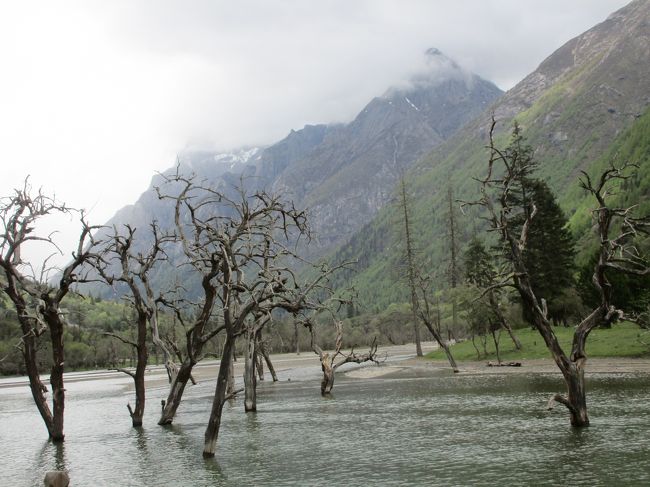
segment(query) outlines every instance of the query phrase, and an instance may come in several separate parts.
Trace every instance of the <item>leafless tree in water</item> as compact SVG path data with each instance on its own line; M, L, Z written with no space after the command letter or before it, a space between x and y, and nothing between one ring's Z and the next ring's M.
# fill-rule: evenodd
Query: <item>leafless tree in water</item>
M607 278L607 272L620 272L629 274L644 275L650 272L647 258L640 253L633 241L640 235L649 233L650 218L633 216L635 207L619 208L610 206L607 201L612 194L617 182L630 177L626 174L633 165L613 166L603 172L595 181L584 172L580 181L581 187L595 199L598 207L593 211L599 245L599 259L595 266L592 280L600 295L600 303L575 329L570 355L566 354L560 345L554 332L545 301L535 296L524 261L523 254L528 240L528 231L537 211L535 201L529 200L526 205L517 204L516 194L524 178L529 174L534 164L530 150L523 146L519 128L515 127L512 144L505 149L499 149L494 143L494 130L496 123L493 119L490 131L488 174L481 181L481 199L473 203L482 206L487 211L487 218L492 230L498 232L507 249L511 262L511 272L490 288L513 285L533 318L533 324L540 334L563 375L567 388L567 395L555 394L549 402L549 409L558 401L567 407L572 425L578 427L589 426L584 373L587 358L585 350L586 341L591 331L600 326L606 326L625 315L613 306L611 299L612 286ZM515 219L523 220L523 224L515 229Z
M60 305L75 284L86 282L87 278L82 272L83 264L89 260L94 249L92 231L96 229L87 224L83 213L73 209L40 191L34 191L26 179L22 188L16 189L13 195L0 198L0 267L3 273L2 289L15 307L22 335L20 347L24 360L33 399L46 426L50 439L56 442L64 441L64 420L65 392L63 376L65 361L65 354L63 338L66 321ZM25 261L23 257L26 247L36 244L52 247L54 255L63 253L56 245L53 234L42 234L38 227L43 220L56 215L79 215L81 227L77 248L71 255L71 262L61 270L50 267L48 258L43 261L39 268L32 262ZM52 405L51 409L46 396L47 388L40 379L38 352L38 341L45 333L49 333L52 356L50 378ZM55 272L57 282L48 281Z

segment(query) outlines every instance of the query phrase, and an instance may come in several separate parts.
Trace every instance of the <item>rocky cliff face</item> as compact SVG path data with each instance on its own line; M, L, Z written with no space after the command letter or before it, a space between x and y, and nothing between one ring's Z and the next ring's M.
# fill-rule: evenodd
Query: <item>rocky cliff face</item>
M391 199L393 188L399 174L434 147L448 138L501 95L501 91L493 84L465 71L435 48L426 52L426 69L412 78L405 86L389 89L383 96L373 99L350 124L320 129L322 140L303 157L288 163L271 184L272 189L285 194L310 211L310 219L317 236L316 244L311 247L311 255L320 255L345 241ZM266 170L263 163L259 170Z
M402 86L390 88L383 96L373 99L349 124L329 125L309 125L297 131L292 131L284 140L265 148L248 148L225 154L212 152L188 151L179 156L180 171L193 172L217 186L238 185L242 175L247 186L281 193L288 199L292 199L297 207L308 208L317 238L309 250L310 256L318 256L342 243L389 201L397 176L435 146L449 137L501 95L501 91L493 84L465 71L435 48L425 53L427 67ZM155 177L150 188L134 205L124 208L110 221L110 225L129 222L141 226L151 220L172 223L152 189L160 180Z
M443 266L446 258L445 235L446 194L449 186L454 187L458 199L475 199L478 188L472 178L484 175L486 159L485 145L493 114L498 123L496 137L498 143L505 143L515 120L521 125L540 165L539 176L548 181L571 221L573 231L579 238L589 230L589 207L575 182L580 170L597 172L609 162L605 160L623 135L637 124L650 109L650 1L638 0L631 3L588 31L566 43L540 64L537 69L504 95L490 108L415 163L408 174L415 201L414 224L419 234L418 245L432 270ZM396 219L385 210L338 251L337 258L356 259L363 263L357 276L352 278L365 301L371 303L399 301L405 297L394 293L386 281L390 278L390 265L395 262L394 250L386 236L391 234L390 223ZM475 222L467 220L461 226L467 240L476 228ZM650 171L647 154L637 153L642 171ZM640 185L647 181L647 172L640 177ZM646 186L638 194L647 194L650 188Z

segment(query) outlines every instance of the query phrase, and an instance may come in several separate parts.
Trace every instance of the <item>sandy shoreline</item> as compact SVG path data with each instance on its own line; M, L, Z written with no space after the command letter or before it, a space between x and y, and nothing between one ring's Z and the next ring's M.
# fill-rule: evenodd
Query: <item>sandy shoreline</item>
M460 374L488 374L555 373L561 373L553 360L549 359L539 359L521 360L521 367L497 366L488 366L486 361L475 361L459 362ZM586 374L609 373L650 373L650 359L642 358L596 358L588 359L586 366ZM401 366L422 369L434 369L449 368L448 362L441 360L414 359L406 359Z
M390 376L401 377L436 375L451 372L449 365L445 360L431 360L414 357L413 345L383 347L379 352L385 354L386 360L378 365L365 363L360 366L347 364L337 373L351 379L370 379ZM560 374L559 370L551 358L545 359L521 360L521 367L489 367L486 361L473 361L459 362L460 375L526 374L534 373L545 374ZM587 360L586 375L610 373L650 374L650 359L630 358L595 358ZM272 362L281 380L291 380L293 370L308 371L309 376L318 376L320 372L320 365L317 355L306 351L298 355L294 353L272 355ZM132 381L124 374L116 371L98 370L96 371L67 373L65 379L67 383L96 380L114 380L124 379L124 386L128 388L132 387ZM215 379L219 368L219 361L206 361L196 365L193 376L200 382ZM148 387L166 387L168 382L163 366L151 366L148 370L146 378ZM8 377L0 379L0 389L27 385L27 377ZM235 374L240 378L243 371L243 363L240 359L235 365ZM436 343L429 342L423 345L425 353L436 348ZM266 370L267 381L272 379ZM48 381L48 377L44 375L43 380Z
M439 373L446 370L450 370L449 364L443 360L431 360L413 357L396 362L374 366L368 366L344 372L346 377L364 379L383 377L387 375L417 373L421 375L429 373ZM458 363L460 375L515 374L527 374L531 373L550 374L561 374L553 359L534 359L521 361L521 367L499 366L488 366L486 361L471 361ZM650 374L650 359L622 358L594 358L587 361L586 374L621 373Z

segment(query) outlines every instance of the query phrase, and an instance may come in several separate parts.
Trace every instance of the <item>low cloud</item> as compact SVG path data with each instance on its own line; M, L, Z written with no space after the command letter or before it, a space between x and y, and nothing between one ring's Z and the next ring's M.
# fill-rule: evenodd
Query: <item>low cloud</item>
M3 75L0 79L0 140L4 161L0 193L6 194L30 173L34 184L51 191L73 206L90 208L93 222L105 222L119 207L133 202L148 184L155 170L163 170L173 164L176 153L188 147L225 150L244 145L269 144L308 123L348 122L372 98L418 74L425 50L434 46L463 66L507 90L564 42L596 23L627 2L623 0L590 0L530 2L515 0L392 1L384 0L301 2L295 0L259 1L127 1L78 0L69 2L3 2L0 18L0 59Z

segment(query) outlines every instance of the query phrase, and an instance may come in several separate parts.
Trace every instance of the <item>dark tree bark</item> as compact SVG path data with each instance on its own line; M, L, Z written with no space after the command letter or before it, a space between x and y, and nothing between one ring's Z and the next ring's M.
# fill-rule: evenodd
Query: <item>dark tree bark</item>
M171 240L170 236L160 234L156 223L151 223L152 245L146 253L133 250L136 239L136 230L129 225L125 225L122 234L114 227L112 235L108 238L106 246L101 254L93 262L94 267L105 283L112 286L117 283L127 284L128 294L124 297L136 313L136 340L132 341L113 333L106 333L133 347L136 356L134 372L123 369L118 369L133 378L135 389L135 408L127 404L133 427L142 427L146 399L145 374L148 361L147 333L150 326L154 341L163 351L168 378L175 374L166 345L162 345L158 332L158 300L163 298L155 298L154 293L149 283L149 275L158 263L166 258L162 246Z
M138 427L142 426L146 398L145 379L146 368L148 361L148 354L146 338L147 322L146 317L138 317L137 324L138 327L137 332L138 337L136 342L131 341L121 336L111 333L106 333L106 335L114 337L127 344L133 347L136 352L136 362L135 371L133 371L119 367L113 370L125 373L133 379L135 390L135 408L131 407L130 403L127 403L127 409L131 418L133 427Z
M216 452L216 446L221 423L221 418L224 404L228 398L227 392L228 384L228 371L233 358L235 341L234 334L227 333L222 354L222 359L218 375L216 387L209 419L204 438L203 458L209 458L214 457Z
M228 366L228 381L227 386L226 395L230 397L234 397L235 386L234 363L235 356L234 355L235 351L235 347L233 345L232 352L233 355L230 361L226 362L224 366Z
M43 315L45 322L49 324L52 352L52 364L50 376L50 382L52 394L53 414L53 421L51 437L53 441L63 441L64 437L64 424L65 392L63 376L65 359L63 336L64 325L61 312L59 308L59 301L45 294L41 296L45 303L43 311Z
M195 363L190 359L186 359L181 365L175 378L172 382L170 388L167 398L163 403L163 408L158 423L160 425L166 425L172 423L177 410L180 405L185 388L190 380L191 373Z
M72 253L72 260L61 272L57 285L53 286L47 283L49 274L53 269L48 267L47 258L41 265L40 277L25 274L24 269L37 269L39 265L22 261L22 251L25 245L34 242L52 246L59 252L51 235L39 235L36 228L38 221L47 215L60 214L70 214L75 211L39 192L34 195L27 180L22 188L16 189L14 195L0 199L0 268L4 275L3 290L15 307L22 334L21 347L33 399L44 422L51 440L57 442L64 441L64 430L65 390L63 377L65 360L63 336L65 325L61 304L74 284L86 282L86 276L79 274L81 267L91 256L94 248L91 233L96 227L88 227L82 211L80 217L82 228L76 251ZM38 340L47 330L49 334L52 355L51 359L50 380L52 403L51 410L45 395L47 389L40 379L38 363Z
M369 361L378 363L376 337L373 341L367 353L363 354L359 354L355 353L354 348L347 353L341 351L343 342L343 333L342 322L338 321L334 321L336 332L336 343L334 352L330 353L322 350L320 346L315 343L314 331L311 322L307 322L306 325L310 331L312 349L319 357L323 374L323 378L321 382L321 395L325 396L331 393L334 384L335 372L337 368L347 363L363 363Z
M256 332L255 330L248 330L246 340L246 348L244 358L244 366L245 404L245 412L256 411L257 407L256 396L256 353L255 349L256 342L255 338Z

